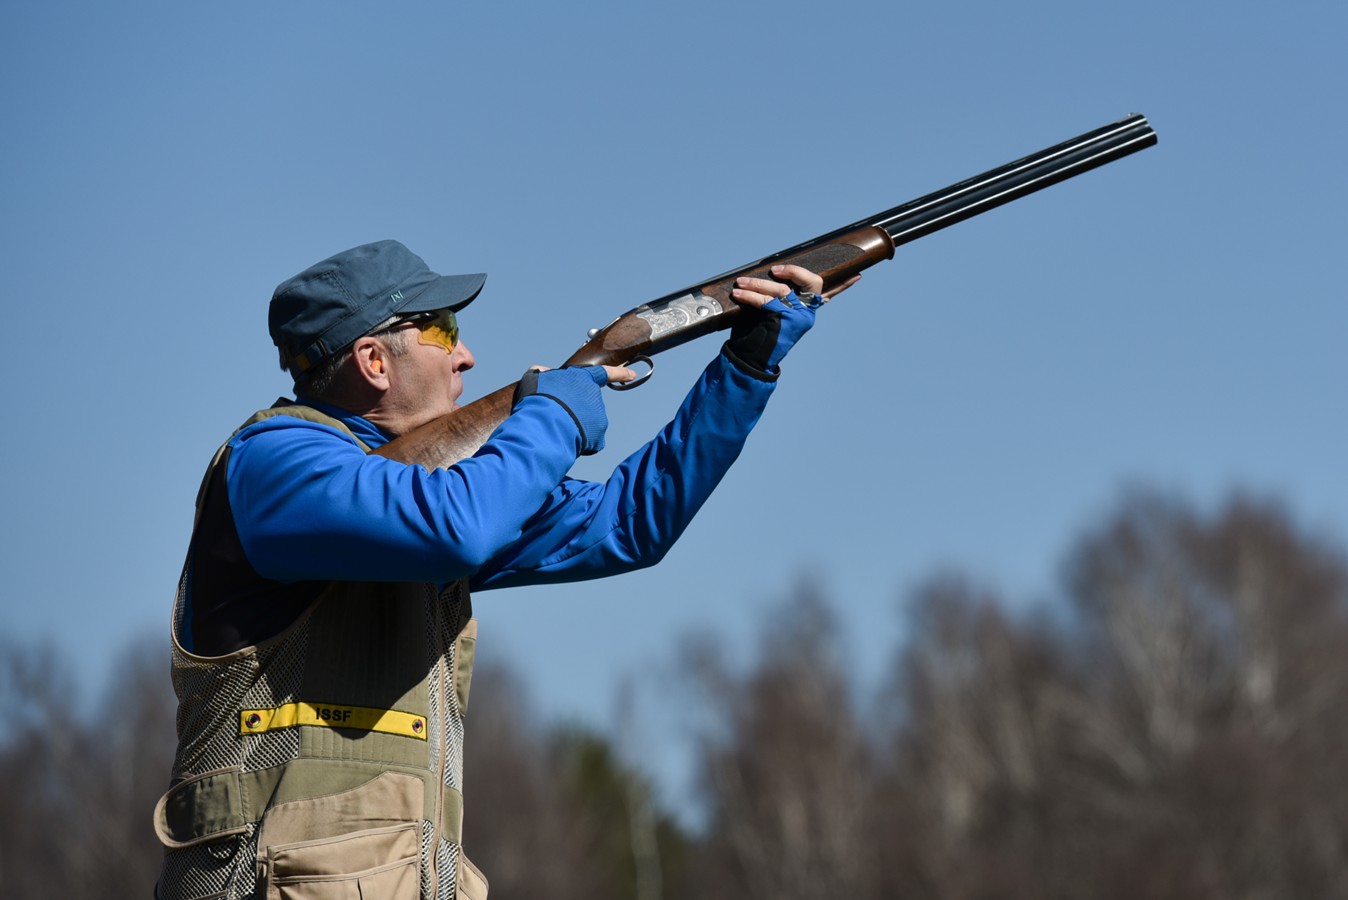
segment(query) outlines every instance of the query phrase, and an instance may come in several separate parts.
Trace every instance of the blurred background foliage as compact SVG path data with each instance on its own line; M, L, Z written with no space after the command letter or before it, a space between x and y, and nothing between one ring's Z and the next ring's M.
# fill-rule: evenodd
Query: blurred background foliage
M713 639L697 634L672 643L680 678L665 680L669 704L686 709L700 787L696 816L664 799L618 723L611 733L540 721L519 678L499 663L476 675L468 757L468 850L491 879L493 900L524 898L1038 898L1263 898L1348 896L1348 782L1340 776L1348 745L1348 561L1343 550L1308 530L1277 502L1236 494L1210 512L1154 490L1128 491L1065 551L1058 599L1028 607L964 572L936 573L898 603L905 637L892 651L892 674L877 691L862 691L839 639L827 585L802 583L762 625L757 658L733 667ZM150 810L165 785L173 742L173 706L162 639L130 646L102 698L79 698L66 669L71 650L0 643L0 797L0 882L6 897L148 898L160 855L149 826Z

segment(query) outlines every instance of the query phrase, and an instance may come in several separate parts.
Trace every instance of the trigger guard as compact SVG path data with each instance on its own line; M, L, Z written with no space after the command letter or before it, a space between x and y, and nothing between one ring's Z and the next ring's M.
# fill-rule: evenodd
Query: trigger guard
M650 378L654 371L654 363L648 356L638 355L626 363L625 366L630 366L635 363L645 363L649 368L647 371L641 374L633 381L622 383L609 383L607 386L611 389L617 391L625 391L633 389L642 385Z

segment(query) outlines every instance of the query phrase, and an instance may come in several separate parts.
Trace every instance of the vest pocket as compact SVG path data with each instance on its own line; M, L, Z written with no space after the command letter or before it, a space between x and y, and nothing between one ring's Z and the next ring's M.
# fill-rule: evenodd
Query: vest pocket
M268 847L266 852L267 900L344 900L349 897L364 900L418 900L420 893L419 863L420 828L418 823L412 823L357 832L336 837Z

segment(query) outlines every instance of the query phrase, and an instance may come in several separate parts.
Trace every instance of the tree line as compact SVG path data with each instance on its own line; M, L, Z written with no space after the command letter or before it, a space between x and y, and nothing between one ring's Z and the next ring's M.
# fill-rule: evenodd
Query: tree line
M621 736L546 723L530 712L527 690L507 668L488 667L476 678L467 765L469 791L468 852L491 879L493 900L524 898L785 898L1272 898L1348 896L1348 781L1339 775L1348 737L1348 558L1334 542L1305 530L1277 503L1235 495L1210 512L1157 493L1129 493L1066 551L1059 599L1027 609L961 572L934 575L899 603L907 624L885 684L866 695L844 653L831 598L821 586L803 584L762 627L759 653L749 666L731 666L712 642L692 636L682 643L669 701L691 707L703 824L690 828L663 806L647 771L620 752ZM148 815L165 782L172 750L173 708L160 644L132 648L94 716L70 716L76 693L53 650L0 644L0 792L9 814L0 819L0 885L14 898L148 897L159 863Z

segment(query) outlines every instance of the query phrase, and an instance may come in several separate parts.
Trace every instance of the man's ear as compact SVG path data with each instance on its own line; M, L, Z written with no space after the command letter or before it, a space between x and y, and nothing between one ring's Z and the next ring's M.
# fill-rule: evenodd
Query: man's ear
M356 342L352 349L352 357L360 380L379 390L386 390L389 385L388 375L389 357L386 347L379 341L371 337L363 337Z

